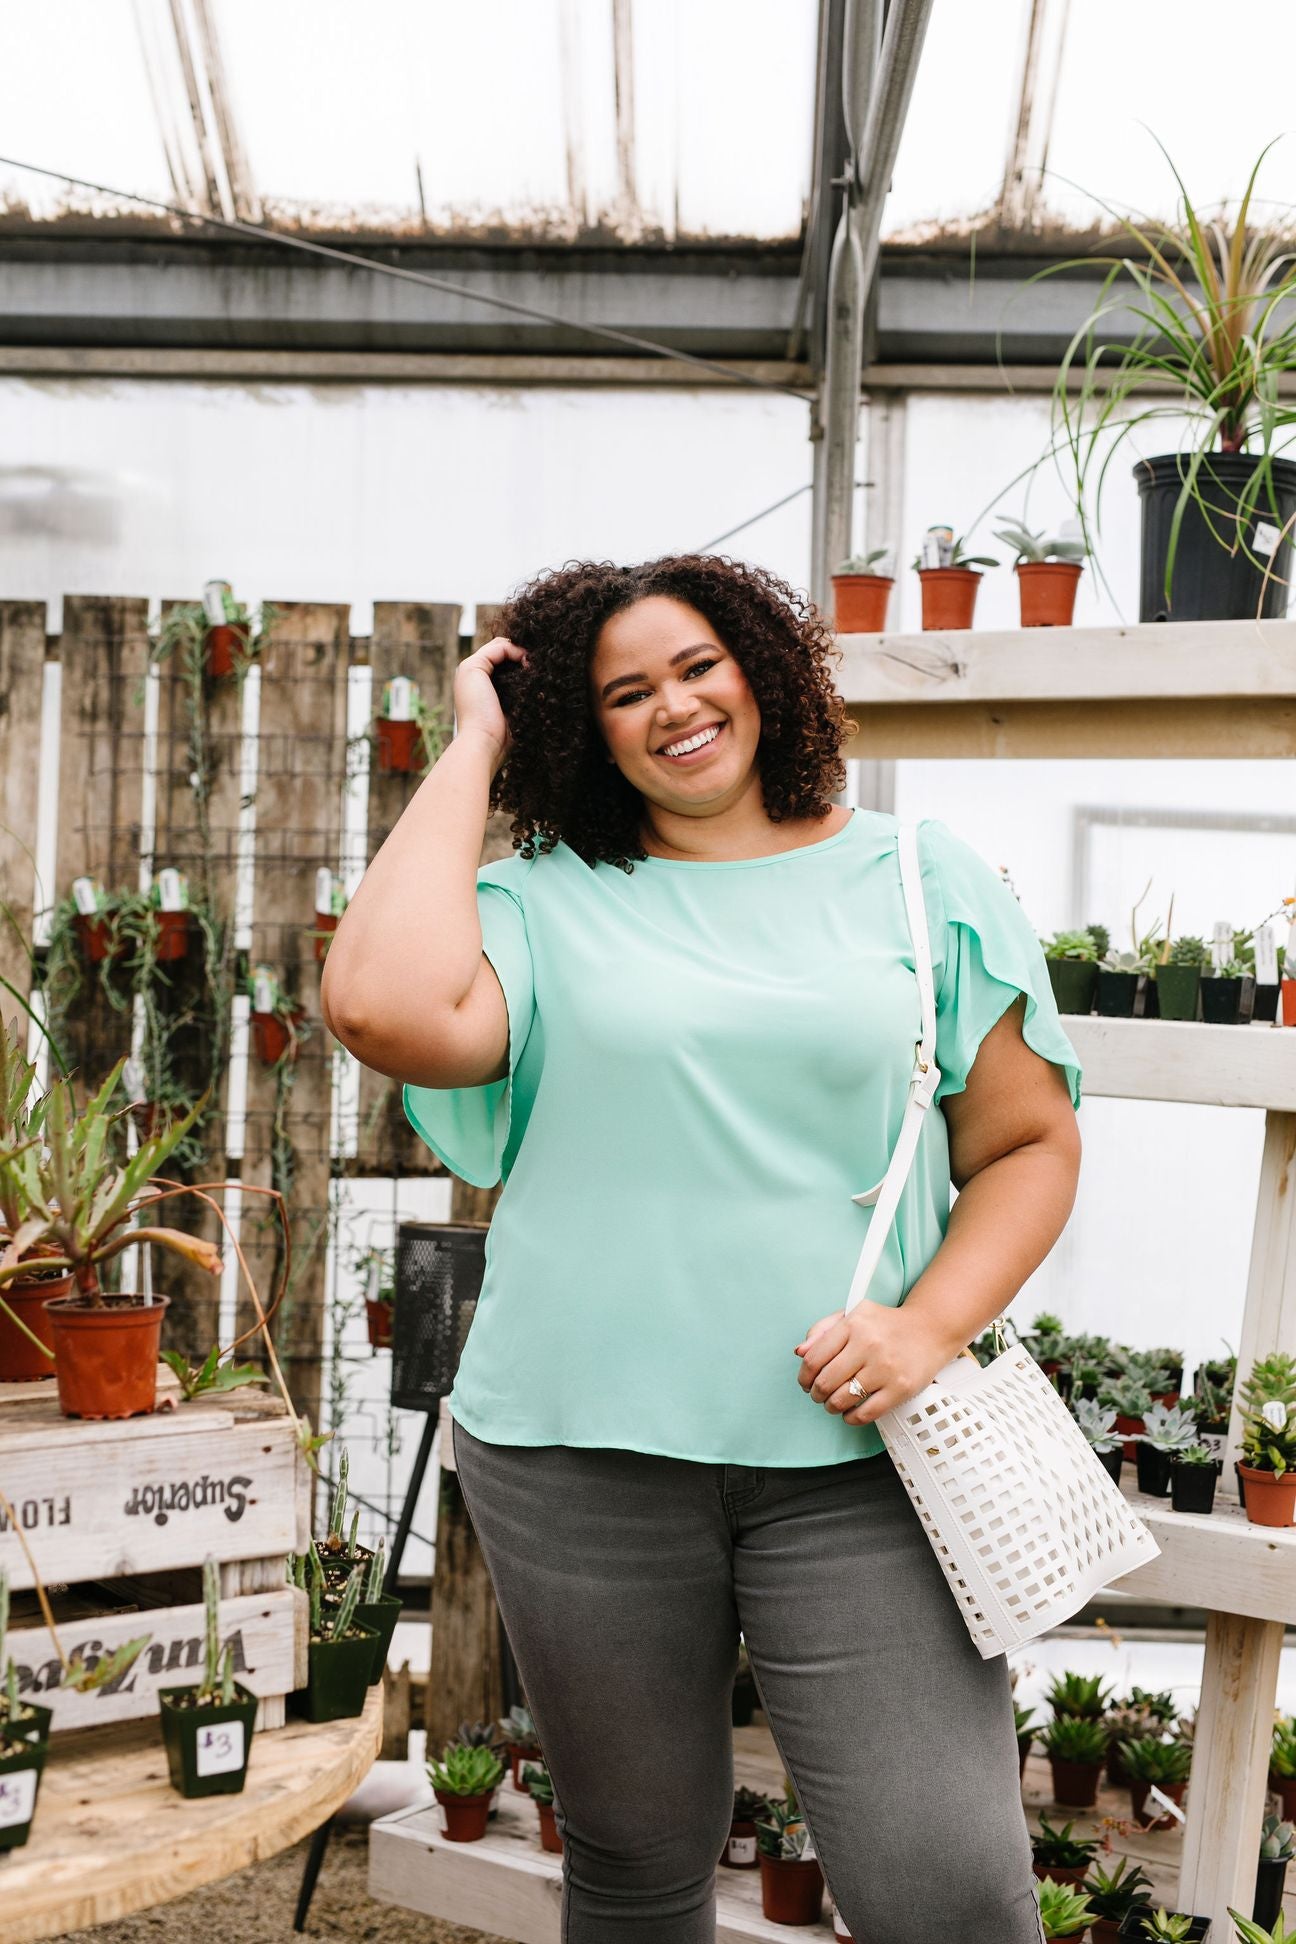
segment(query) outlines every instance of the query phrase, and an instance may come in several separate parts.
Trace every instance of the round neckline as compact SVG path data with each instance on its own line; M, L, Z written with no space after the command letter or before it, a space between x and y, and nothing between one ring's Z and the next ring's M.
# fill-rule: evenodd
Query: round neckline
M661 858L650 854L633 860L635 870L644 865L673 870L700 871L740 869L777 864L801 857L821 853L843 841L860 821L860 811L852 807L849 817L839 830L822 839L767 855L737 859L693 860Z

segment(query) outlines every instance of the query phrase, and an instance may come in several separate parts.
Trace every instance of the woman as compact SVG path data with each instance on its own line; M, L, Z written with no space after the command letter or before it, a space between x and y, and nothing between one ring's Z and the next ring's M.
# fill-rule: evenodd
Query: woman
M921 1028L892 816L837 807L846 719L827 667L833 640L813 608L770 574L705 556L625 568L583 562L542 577L506 605L498 637L463 661L455 678L456 735L368 870L330 949L324 992L328 1024L365 1064L405 1081L409 1117L450 1169L483 1187L505 1179L489 1233L485 1280L451 1401L455 1460L561 1806L564 1944L711 1944L715 1869L732 1812L730 1695L741 1628L769 1723L844 1921L866 1944L1036 1944L1041 1936L1019 1789L1007 1662L980 1660L873 1421L917 1391L1006 1306L1063 1230L1076 1190L1078 1065L1060 1028L1039 946L1011 891L939 821L918 828L938 992L939 1091L869 1298L842 1312L870 1212L851 1197L886 1172ZM478 871L488 809L512 811L516 854ZM509 716L492 679L509 662Z

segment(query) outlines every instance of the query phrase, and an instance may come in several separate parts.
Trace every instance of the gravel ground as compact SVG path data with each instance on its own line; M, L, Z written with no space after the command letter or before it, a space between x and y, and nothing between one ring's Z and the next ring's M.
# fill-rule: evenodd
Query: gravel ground
M65 1934L63 1944L194 1944L291 1944L293 1915L308 1844L304 1843L190 1895L116 1922ZM304 1937L339 1944L399 1944L418 1939L420 1944L508 1944L492 1935L443 1922L373 1900L367 1890L368 1825L356 1824L335 1829L320 1873Z

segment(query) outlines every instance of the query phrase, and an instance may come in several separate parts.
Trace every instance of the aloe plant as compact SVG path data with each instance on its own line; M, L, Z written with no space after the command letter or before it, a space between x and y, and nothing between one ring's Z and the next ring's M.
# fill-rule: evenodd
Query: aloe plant
M1039 1816L1039 1830L1030 1837L1033 1860L1044 1868L1071 1869L1089 1866L1101 1849L1101 1837L1087 1838L1073 1836L1074 1819L1057 1829L1050 1822L1046 1814L1041 1812Z
M1079 1938L1090 1921L1093 1914L1087 1895L1073 1886L1045 1876L1037 1886L1040 1920L1047 1940Z
M1154 1736L1146 1736L1119 1742L1119 1750L1127 1773L1132 1779L1157 1785L1176 1784L1187 1780L1191 1768L1192 1748L1176 1740L1166 1741Z
M1110 1870L1106 1870L1095 1861L1082 1887L1090 1900L1095 1917L1119 1923L1130 1909L1148 1905L1153 1883L1143 1868L1128 1856L1120 1856Z
M1059 1714L1042 1732L1039 1738L1042 1748L1051 1759L1088 1765L1101 1765L1107 1754L1109 1737L1102 1720Z
M1242 1915L1231 1907L1227 1907L1229 1916L1236 1928L1238 1944L1296 1944L1296 1930L1288 1930L1284 1917L1280 1912L1273 1928L1267 1929Z
M1102 1716L1112 1697L1112 1690L1104 1685L1100 1677L1083 1675L1072 1671L1065 1671L1051 1682L1045 1697L1056 1715L1078 1717L1096 1720Z

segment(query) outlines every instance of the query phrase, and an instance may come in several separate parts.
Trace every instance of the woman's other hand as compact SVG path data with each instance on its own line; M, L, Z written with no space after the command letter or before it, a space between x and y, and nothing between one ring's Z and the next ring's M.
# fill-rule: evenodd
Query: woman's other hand
M920 1312L880 1305L865 1299L857 1303L848 1315L838 1310L815 1323L795 1350L802 1363L797 1382L817 1402L852 1425L865 1425L916 1395L963 1346L949 1344ZM869 1396L858 1400L846 1387L855 1375Z

